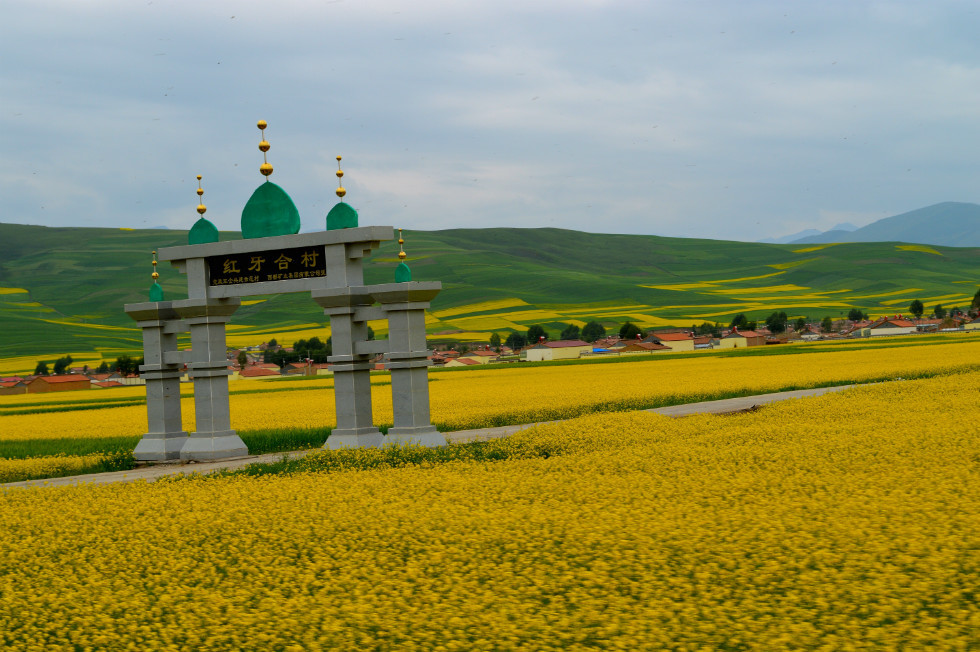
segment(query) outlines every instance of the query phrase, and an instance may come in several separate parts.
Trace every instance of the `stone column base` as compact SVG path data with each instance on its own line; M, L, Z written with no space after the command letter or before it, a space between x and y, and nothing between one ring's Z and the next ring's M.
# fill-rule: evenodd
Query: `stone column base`
M334 429L328 437L323 448L329 450L336 450L342 448L369 448L381 447L386 441L384 436L378 429L371 427L365 427L354 429Z
M168 433L164 435L146 433L134 449L134 457L136 461L158 461L179 460L181 451L189 436L187 432L182 431L174 433Z
M443 434L438 431L434 426L407 427L394 427L389 429L385 441L386 444L409 445L419 445L427 447L438 447L447 445L447 442Z
M234 430L202 434L192 433L185 441L180 451L180 460L185 461L208 461L247 456L248 450L245 444Z

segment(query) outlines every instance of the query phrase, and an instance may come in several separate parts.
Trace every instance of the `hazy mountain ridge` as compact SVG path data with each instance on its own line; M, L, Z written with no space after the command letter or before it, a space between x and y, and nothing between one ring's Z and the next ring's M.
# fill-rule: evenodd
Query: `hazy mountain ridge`
M980 247L980 204L956 202L944 202L882 219L852 231L842 230L838 227L822 233L804 236L788 242L792 244L816 244L840 242L896 242L957 247Z

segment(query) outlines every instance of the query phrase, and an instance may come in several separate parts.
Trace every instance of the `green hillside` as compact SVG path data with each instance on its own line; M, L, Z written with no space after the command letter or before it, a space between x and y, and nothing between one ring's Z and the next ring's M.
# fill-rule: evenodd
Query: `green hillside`
M541 323L552 329L568 322L583 324L592 318L614 325L629 319L646 327L730 320L738 311L761 319L778 308L795 317L839 317L855 306L877 315L903 312L916 297L928 305L967 306L980 281L980 249L917 246L898 243L853 243L833 245L786 245L640 236L591 234L557 229L463 229L404 233L414 280L441 280L445 290L434 300L429 325L430 339L455 338L485 341L489 333ZM122 310L123 304L145 300L150 280L152 249L186 243L185 231L61 228L0 224L0 316L3 320L0 357L45 356L84 352L108 356L141 348L138 333ZM307 295L281 295L246 301L233 320L228 336L232 344L258 343L276 336L281 342L326 333L324 316ZM366 283L391 282L397 261L397 243L386 242L366 265ZM165 264L160 266L161 282L169 299L185 298L184 278ZM237 233L222 233L222 240L240 237Z

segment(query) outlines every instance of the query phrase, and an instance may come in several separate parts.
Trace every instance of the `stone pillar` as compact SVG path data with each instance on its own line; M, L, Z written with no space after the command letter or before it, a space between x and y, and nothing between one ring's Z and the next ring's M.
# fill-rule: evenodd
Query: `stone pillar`
M173 308L186 320L191 336L191 360L188 365L190 372L193 376L196 430L189 436L181 450L180 460L201 461L240 457L248 454L247 447L230 425L228 377L231 373L228 368L225 325L240 304L240 299L190 299L173 302Z
M393 426L387 433L386 442L418 444L431 447L446 445L446 438L431 424L427 369L430 363L426 346L425 311L431 300L442 288L439 282L410 282L369 286L373 298L379 302L389 322L389 347L387 367L390 371L393 408Z
M140 368L141 374L145 380L148 429L134 450L134 456L137 461L160 461L179 460L181 448L187 440L189 434L183 430L180 400L180 379L182 372L177 343L177 334L180 330L179 315L173 310L171 302L149 302L125 305L125 310L137 323L142 330L143 339L144 363Z
M378 447L384 445L384 436L373 423L371 396L370 373L372 368L371 355L358 345L367 343L367 320L358 318L357 312L373 303L371 296L361 288L347 288L313 290L312 296L330 318L332 343L332 354L327 360L332 363L337 423L324 445L324 449L336 449L344 447Z

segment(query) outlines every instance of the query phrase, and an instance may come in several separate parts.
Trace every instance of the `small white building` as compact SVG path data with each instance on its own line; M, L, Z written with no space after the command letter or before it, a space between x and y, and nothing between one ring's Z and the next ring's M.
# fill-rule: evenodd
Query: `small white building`
M869 327L869 334L871 337L878 336L889 336L911 334L917 331L916 325L911 321L899 318L893 318L879 321Z
M526 350L526 361L533 361L558 360L565 359L577 359L584 353L592 353L592 345L581 340L568 340L566 341L544 342L531 347Z

